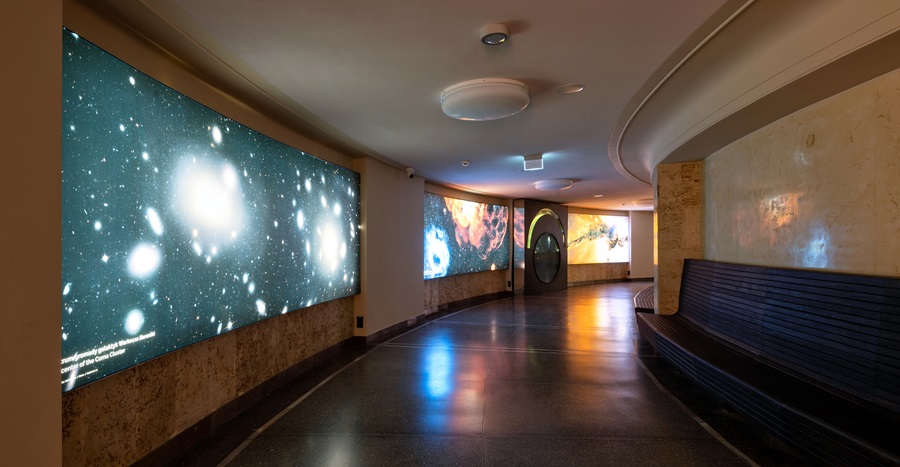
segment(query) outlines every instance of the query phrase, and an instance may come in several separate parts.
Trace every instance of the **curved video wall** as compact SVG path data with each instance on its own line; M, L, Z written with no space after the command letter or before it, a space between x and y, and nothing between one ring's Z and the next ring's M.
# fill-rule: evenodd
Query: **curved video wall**
M259 320L326 301L359 293L359 174L321 160L280 143L219 114L147 76L70 31L63 30L62 201L62 387L64 392L167 352Z
M491 270L504 269L509 268L509 247L508 234L509 208L505 206L468 201L425 192L424 269L424 278L429 279L459 274Z

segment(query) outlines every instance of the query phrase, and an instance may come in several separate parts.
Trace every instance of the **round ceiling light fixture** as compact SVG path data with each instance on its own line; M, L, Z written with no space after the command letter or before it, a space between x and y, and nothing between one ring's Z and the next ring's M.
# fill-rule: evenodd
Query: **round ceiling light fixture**
M509 39L510 33L508 28L505 24L498 23L488 24L481 28L481 41L487 45L499 45L504 43Z
M499 119L515 115L527 107L530 102L529 91L527 85L519 81L503 78L483 78L463 82L455 84L443 90L441 94L441 106L444 113L455 119L471 121L487 121Z
M540 180L534 183L535 189L543 191L555 191L564 190L569 188L573 185L574 181L571 179L564 179L560 178L558 179L550 179Z

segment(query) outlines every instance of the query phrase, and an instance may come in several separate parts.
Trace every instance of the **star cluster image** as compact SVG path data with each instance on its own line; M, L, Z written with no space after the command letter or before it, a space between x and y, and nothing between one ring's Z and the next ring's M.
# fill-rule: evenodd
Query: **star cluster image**
M227 118L142 73L70 31L63 30L62 201L62 387L66 391L167 352L268 317L359 293L359 174L294 149Z
M474 202L429 193L425 193L424 266L424 278L429 279L451 275L509 268L508 224L509 208L505 206Z

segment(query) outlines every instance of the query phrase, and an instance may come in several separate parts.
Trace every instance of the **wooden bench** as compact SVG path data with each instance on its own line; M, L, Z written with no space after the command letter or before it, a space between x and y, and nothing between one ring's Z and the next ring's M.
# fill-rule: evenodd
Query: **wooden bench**
M826 463L846 465L900 465L900 279L880 277L740 265L699 260L685 260L678 313L667 316L636 312L640 333L664 357L737 410L785 440Z
M635 311L642 313L655 313L655 286L650 286L638 292L633 299Z

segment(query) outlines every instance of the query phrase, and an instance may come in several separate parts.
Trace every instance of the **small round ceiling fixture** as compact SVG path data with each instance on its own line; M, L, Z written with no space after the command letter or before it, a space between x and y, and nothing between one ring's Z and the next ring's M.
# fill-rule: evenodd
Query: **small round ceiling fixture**
M487 45L499 45L504 43L509 39L510 33L508 28L505 24L498 23L488 24L481 28L481 41Z
M595 198L600 198L604 196L603 194L596 194L592 196Z
M527 107L530 102L528 86L519 81L503 78L483 78L463 82L455 84L443 90L441 94L441 106L444 113L455 119L471 121L490 121L515 115Z
M585 86L580 83L572 83L568 84L562 85L557 88L556 92L560 94L575 94L580 92L584 90Z
M470 161L468 160L463 160L461 163L462 167L468 167L470 165Z
M543 191L557 191L567 189L573 185L574 181L571 179L552 179L540 180L534 183L535 189Z

